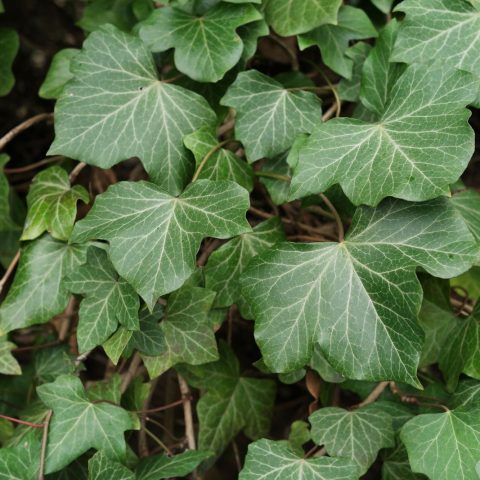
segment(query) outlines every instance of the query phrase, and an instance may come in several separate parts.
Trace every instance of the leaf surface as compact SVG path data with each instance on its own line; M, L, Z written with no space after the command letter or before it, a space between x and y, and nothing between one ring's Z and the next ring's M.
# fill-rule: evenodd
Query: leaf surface
M0 61L0 96L6 96L11 90L15 82L15 79L12 72L12 65L19 48L19 39L18 35L14 30L6 28L0 28L0 50L2 53Z
M136 480L134 473L129 470L120 463L110 459L109 457L102 452L98 452L88 461L88 480Z
M59 98L64 89L65 86L74 76L71 71L71 64L73 59L78 55L79 49L67 48L59 51L54 55L45 79L39 90L39 96L46 99L55 99Z
M16 345L8 341L5 336L0 336L0 374L9 375L21 375L21 368L19 364L11 352L16 346Z

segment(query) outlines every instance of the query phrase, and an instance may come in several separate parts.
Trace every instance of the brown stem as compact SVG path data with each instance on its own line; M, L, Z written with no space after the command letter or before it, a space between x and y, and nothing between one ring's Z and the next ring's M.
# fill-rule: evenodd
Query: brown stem
M33 428L43 428L44 426L44 424L37 424L25 421L19 420L21 419L16 419L16 418L4 415L0 415L0 418L16 423L32 427Z
M283 48L290 58L291 63L293 72L294 71L299 71L300 68L296 52L289 47L282 39L272 32L270 35L270 37L272 40Z
M45 165L58 162L66 157L60 156L53 156L25 166L16 168L3 168L4 173L9 174L18 174L27 172L38 168Z
M5 273L1 279L0 280L0 293L1 293L3 289L9 278L15 269L16 266L20 258L20 251L19 249L9 265Z
M337 102L334 102L324 114L322 117L322 121L325 122L332 118L334 114L337 110Z
M341 218L333 204L330 201L323 193L320 193L319 195L327 206L334 216L337 223L339 241L340 243L344 241L344 227Z
M120 390L123 395L134 377L135 378L138 368L141 364L142 360L138 352L136 352L133 357L129 367L127 371L124 375L122 381Z
M176 406L184 404L185 400L186 399L181 399L176 401L169 404L154 408L135 411L135 413L142 414L146 414L159 412L167 410L176 407ZM191 400L191 397L188 399Z
M206 245L202 252L197 261L197 265L200 266L204 266L206 263L210 255L216 248L222 244L222 241L218 239L214 239L207 245Z
M44 470L46 454L47 447L48 441L48 432L50 420L53 412L50 409L47 413L43 426L43 432L41 449L40 462L38 480L44 480Z
M384 381L377 384L377 385L371 392L364 400L353 407L351 408L360 408L375 402L383 392L390 384L390 382L388 381Z
M43 344L27 346L23 347L18 347L12 350L12 352L19 352L37 350L51 347L59 345L63 342L58 340L56 341L55 341Z
M189 387L187 383L183 377L178 373L178 380L180 391L182 395L185 425L185 433L189 449L194 450L196 449L195 433L194 429L192 408L191 401L191 395Z
M70 183L73 183L76 179L83 168L85 168L87 164L83 162L80 162L80 163L76 165L74 169L70 172L69 177Z
M53 113L43 113L34 116L26 120L15 127L0 138L0 151L2 151L9 142L18 135L22 132L26 130L34 125L43 121L53 119Z

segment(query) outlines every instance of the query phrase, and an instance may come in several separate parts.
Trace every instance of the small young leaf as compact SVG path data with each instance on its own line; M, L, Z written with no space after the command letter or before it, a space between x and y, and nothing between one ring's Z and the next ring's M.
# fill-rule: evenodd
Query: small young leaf
M236 109L237 113L235 127L236 136L242 143L245 149L248 161L251 163L264 157L271 158L288 150L292 145L297 135L303 133L310 133L321 118L321 102L314 93L303 91L299 88L287 89L277 81L254 70L240 73L221 101L222 105L228 106Z
M107 403L93 403L89 402L80 380L75 376L61 375L53 383L45 384L37 388L37 392L43 403L53 410L53 415L50 423L45 471L51 473L60 470L91 448L105 452L111 458L123 459L126 454L126 446L123 432L131 428L131 421L127 412L121 408Z
M56 53L53 58L46 77L39 90L39 96L46 99L58 99L61 95L65 86L74 76L71 70L71 64L73 59L78 55L79 51L78 49L67 48Z
M98 452L88 461L88 480L136 480L135 474L120 463L111 459L103 452Z
M140 30L140 35L143 41L155 52L161 52L171 48L175 49L174 61L177 69L191 78L200 82L216 82L222 79L226 72L235 66L240 59L244 48L241 37L236 33L238 27L262 19L261 15L252 5L247 3L238 5L219 3L201 16L192 15L177 8L167 7L155 10L143 24Z
M351 79L347 79L343 78L339 83L337 89L340 99L344 101L357 102L359 98L362 78L362 73L365 61L371 50L371 45L364 42L357 42L345 52L346 57L350 58L353 62L352 74Z
M6 336L0 336L0 374L9 375L19 375L22 373L20 365L10 351L17 346L9 341L8 342Z
M290 449L299 456L303 456L305 454L303 446L311 440L310 426L307 422L298 420L294 422L291 427L288 439L288 444Z
M40 443L37 432L31 430L23 439L22 443L14 447L0 449L0 480L37 480L38 478L40 455Z
M17 33L13 30L5 28L0 28L0 50L2 54L0 58L0 96L6 96L11 90L15 82L15 79L12 72L12 65L19 48L19 38Z
M170 195L157 186L147 182L121 182L110 187L107 192L98 196L92 209L87 216L75 226L73 237L77 242L95 238L110 241L110 257L115 269L137 290L151 310L158 298L179 288L188 278L194 270L195 258L203 238L207 237L228 238L251 230L244 216L249 205L248 192L234 182L199 180L190 185L178 198Z
M465 221L477 241L480 242L480 195L476 190L468 189L453 195L451 200L452 204Z
M68 374L72 374L75 372L76 368L74 361L68 347L64 345L60 345L49 348L39 349L34 355L34 359L35 379L38 384L52 382L60 375Z

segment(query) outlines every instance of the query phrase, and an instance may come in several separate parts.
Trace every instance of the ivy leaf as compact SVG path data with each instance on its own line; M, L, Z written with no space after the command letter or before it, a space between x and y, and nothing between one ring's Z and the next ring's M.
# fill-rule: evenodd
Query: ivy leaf
M104 452L98 452L89 460L88 465L88 480L135 480L135 474L120 463L110 459Z
M53 415L50 423L45 468L46 473L50 473L60 470L91 448L105 452L111 458L123 459L126 454L126 446L123 432L131 428L131 421L127 412L121 408L107 403L93 403L89 402L81 382L77 377L66 375L58 376L55 382L37 387L37 392L43 403L53 410Z
M418 474L412 472L405 446L400 441L396 448L385 457L382 467L382 480L422 480L426 478L422 475Z
M478 35L480 28L480 3L470 4L463 0L427 0L420 2L413 0L407 0L396 6L395 11L400 11L406 14L405 20L402 22L392 61L409 63L418 62L429 62L434 58L441 62L443 68L453 67L480 75L480 39Z
M0 336L0 374L9 375L21 375L22 372L19 364L10 351L16 347L16 345L8 341L5 336Z
M123 327L121 327L102 345L107 355L114 364L117 365L120 358L129 344L134 332Z
M22 440L20 444L14 447L4 448L0 449L0 480L37 480L38 476L40 453L40 442L36 431L30 431Z
M159 480L174 477L185 477L199 466L201 462L211 457L212 452L205 450L200 450L196 451L188 451L171 457L164 455L153 456L141 459L136 469L136 480Z
M468 268L475 260L477 251L473 238L464 224L444 198L425 203L415 204L388 199L376 208L360 207L355 214L350 232L344 242L303 244L283 243L253 259L241 279L243 294L253 307L256 319L255 336L268 367L275 372L288 372L302 367L310 361L315 344L319 343L323 354L334 369L350 379L381 380L387 378L417 386L416 374L422 343L422 332L417 322L417 313L420 307L422 292L414 270L419 267L438 277L449 277ZM364 332L374 332L374 340Z
M159 81L152 56L141 40L128 34L122 33L110 25L89 35L81 52L73 60L71 69L76 78L68 83L55 107L55 120L56 137L48 154L59 154L71 157L102 168L108 168L132 156L139 156L151 178L169 192L178 193L184 186L191 174L193 165L182 142L184 136L204 126L214 126L216 119L214 113L202 97L182 87Z
M67 48L61 50L55 54L53 58L46 76L39 90L39 96L46 99L55 99L59 98L63 91L65 86L74 76L71 70L71 64L73 59L78 55L79 51L78 49Z
M289 449L287 442L262 439L250 444L244 467L240 474L239 480L277 480L284 479L307 480L354 480L358 478L357 468L353 463L345 459L327 457L308 459L298 456Z
M69 295L64 280L75 268L84 263L86 255L86 245L68 245L53 239L47 234L22 248L19 265L12 285L7 296L0 307L0 332L5 332L49 321L54 316L62 312L67 306Z
M364 39L378 36L377 31L364 11L358 8L347 6L342 6L339 11L338 16L338 24L330 25L324 25L314 30L299 36L299 46L301 50L305 49L312 46L318 46L321 51L323 60L326 65L344 78L351 79L354 61L345 55L349 46L349 42L355 39Z
M162 52L171 48L175 49L174 61L177 69L191 78L200 82L216 82L222 79L227 71L234 67L241 58L244 46L241 38L235 31L241 26L263 18L254 6L248 3L238 5L225 3L220 3L200 16L190 14L177 8L167 7L155 10L143 24L140 30L140 35L143 41L155 52Z
M284 240L285 236L281 221L274 217L256 226L251 232L240 235L223 245L211 254L204 269L206 287L216 292L214 308L227 307L240 301L241 295L239 280L241 275L253 257L268 249L278 242Z
M477 477L478 470L476 470L480 457L480 414L478 409L456 409L456 410L438 414L426 414L417 416L404 425L401 432L401 440L405 444L413 471L427 475L432 480L449 480L453 478L460 480L469 480Z
M477 241L480 242L480 194L474 190L468 189L454 194L451 199L452 204L465 221Z
M386 14L388 14L391 10L393 2L393 0L371 0L374 5L381 11Z
M250 70L239 74L235 82L231 85L226 94L221 100L221 104L236 109L235 134L245 148L247 159L251 163L264 157L271 158L288 150L292 145L296 136L302 133L311 133L321 117L321 103L319 99L314 93L303 91L299 88L284 88L281 83L254 70Z
M12 72L12 65L19 48L19 39L18 35L14 30L6 28L0 28L0 50L2 54L0 62L0 96L6 96L11 90L15 82L15 79Z
M57 376L65 374L72 374L75 372L76 368L74 361L67 345L60 345L49 348L39 349L34 356L34 361L35 379L38 384L44 383L53 382Z
M79 267L66 280L65 285L72 293L85 295L81 303L79 313L79 323L77 329L77 339L80 353L86 352L103 343L117 330L118 323L130 330L135 330L139 328L138 311L141 304L135 291L126 281L119 277L103 249L90 247L88 251L86 264Z
M160 304L156 304L152 312L147 309L143 309L140 313L140 330L133 332L132 339L132 346L141 352L147 355L156 355L165 351L166 347L164 334L158 323L163 316L164 310Z
M450 335L443 347L440 353L439 366L446 380L447 387L450 391L454 391L457 385L460 374L464 373L469 376L480 380L480 305L478 305L469 318L462 321Z
M13 221L11 217L10 200L10 188L8 180L3 171L4 166L10 159L9 155L4 154L0 154L0 232L18 229L18 225Z
M248 192L234 182L199 180L192 184L178 197L173 197L155 185L147 182L121 182L110 187L107 192L97 197L94 206L85 219L77 223L72 237L79 242L94 238L110 241L110 259L118 273L132 285L151 309L159 297L178 289L194 271L196 254L204 237L227 238L249 231L250 227L245 218L245 213L249 206Z
M291 426L289 435L288 440L288 447L295 453L299 456L303 456L305 454L303 446L311 440L310 426L307 422L301 421L294 421Z
M456 390L452 398L452 405L454 408L463 407L467 407L480 408L480 382L476 380L470 379L466 379L460 381Z
M143 360L151 378L155 378L177 364L182 363L197 365L212 362L218 359L217 347L214 332L209 315L215 296L215 292L199 287L185 287L169 295L166 314L159 327L164 339L163 351L158 355L153 357L143 356Z
M280 36L289 36L307 32L321 25L328 24L336 24L338 11L342 3L341 0L266 0L264 8L267 21Z
M339 183L349 199L356 204L377 205L382 198L390 196L412 201L421 201L449 193L449 183L456 181L467 165L472 155L474 134L467 121L470 113L465 107L472 100L472 77L467 73L445 69L440 65L414 65L409 67L396 83L385 111L380 119L374 123L347 118L335 119L319 125L301 150L291 185L291 199L322 192L335 183ZM435 162L430 162L433 154Z
M340 80L337 90L341 100L352 102L357 102L359 98L363 70L365 61L371 50L371 45L364 42L358 42L354 45L346 50L345 55L353 61L352 75L350 80L344 78Z
M28 211L21 240L32 240L38 237L47 230L55 238L59 240L68 240L72 231L77 211L76 206L78 200L89 203L89 196L85 188L79 185L71 187L67 172L59 166L54 166L42 171L34 177L27 199Z
M253 188L253 171L251 166L240 158L233 152L223 148L219 148L219 142L213 128L205 127L195 132L184 137L184 145L194 154L197 170L204 160L205 162L197 178L215 181L222 180L229 180L237 183L250 192Z
M281 205L288 202L290 185L289 182L284 181L277 178L260 177L260 182L264 184L271 198L272 202L276 205ZM284 177L291 177L292 173L291 169L287 162L287 154L281 154L271 159L267 159L262 166L262 171L268 173L272 173L281 178ZM294 146L292 146L293 151Z
M357 410L349 411L336 407L329 407L318 410L309 418L312 428L312 438L317 445L324 445L329 455L353 460L357 464L360 474L364 474L375 460L380 449L394 446L395 443L391 417L375 405L371 404Z

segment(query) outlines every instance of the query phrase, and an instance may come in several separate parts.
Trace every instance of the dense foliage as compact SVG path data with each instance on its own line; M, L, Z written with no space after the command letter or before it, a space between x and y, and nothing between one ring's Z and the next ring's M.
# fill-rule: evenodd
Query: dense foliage
M91 0L83 2L56 2L67 40L50 52L38 94L43 110L21 122L4 116L0 154L0 479L153 480L168 478L266 480L421 480L473 480L480 476L480 306L475 306L480 290L480 184L475 138L480 126L480 2L476 0L169 0ZM0 93L2 104L28 102L14 90L29 69L18 67L31 45L24 44L6 0L0 6ZM40 125L56 134L33 140Z

